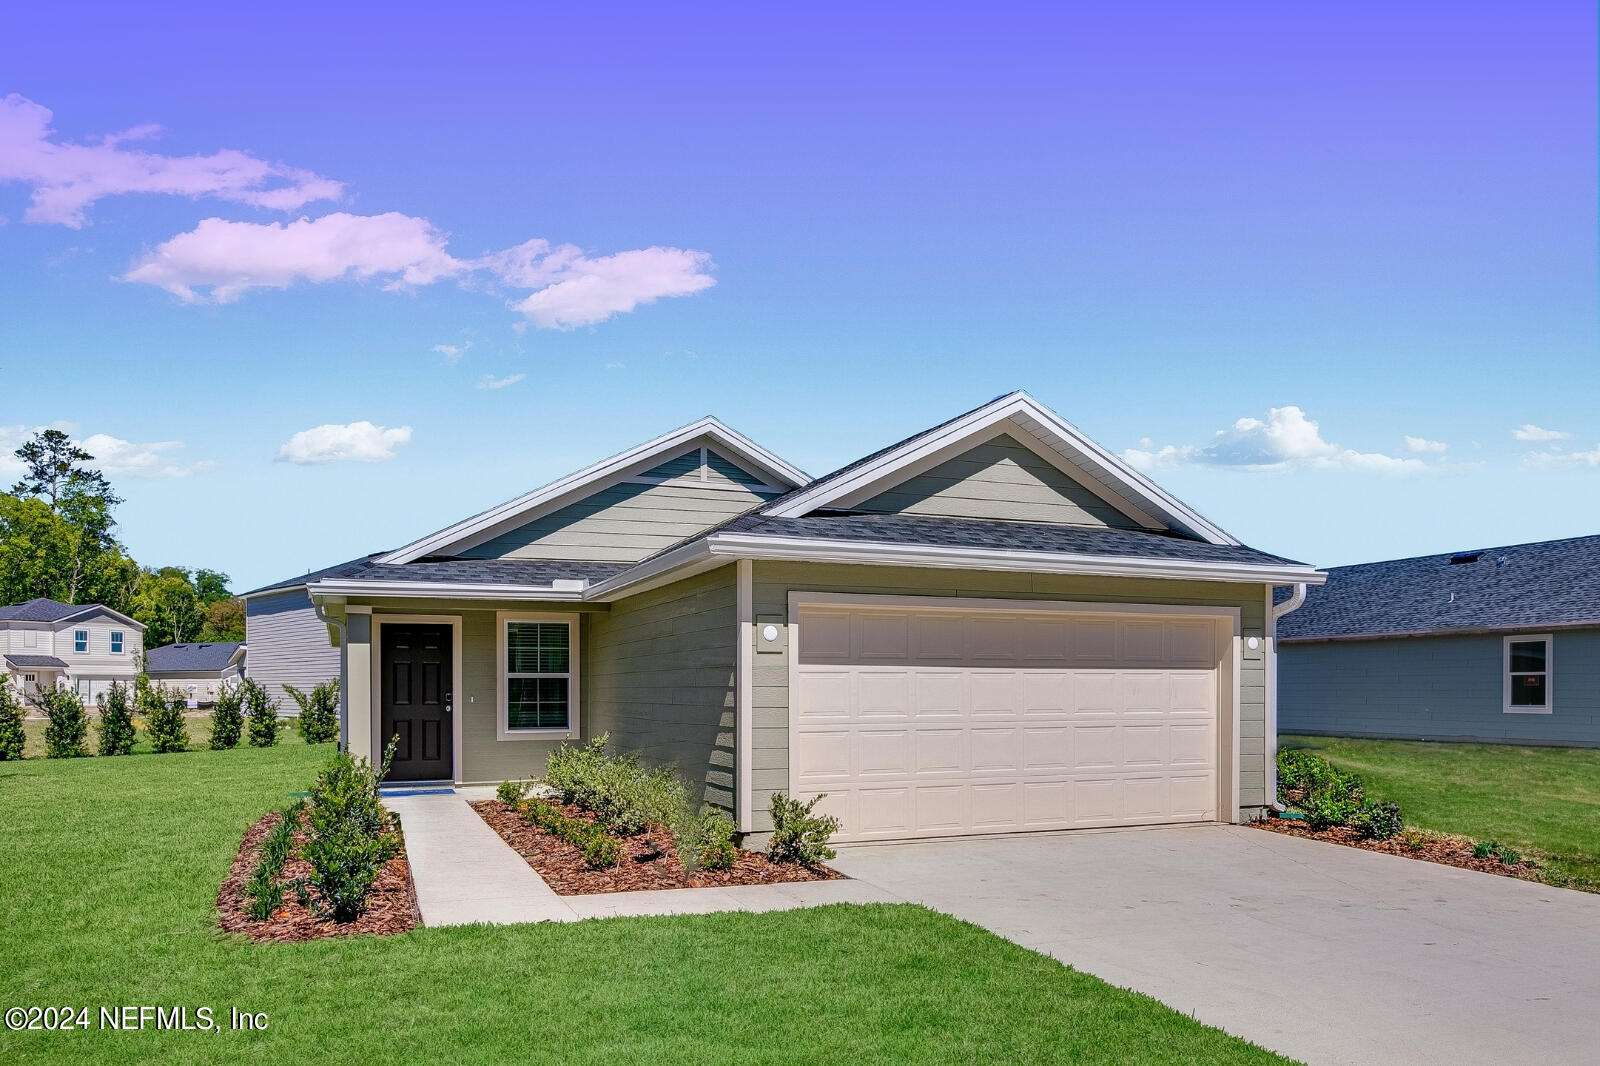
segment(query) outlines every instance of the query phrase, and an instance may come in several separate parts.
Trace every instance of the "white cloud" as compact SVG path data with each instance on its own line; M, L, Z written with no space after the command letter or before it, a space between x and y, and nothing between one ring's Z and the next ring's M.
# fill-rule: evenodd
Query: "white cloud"
M24 218L33 223L56 223L79 229L87 223L86 209L103 197L137 193L208 197L275 210L294 210L314 201L339 199L343 184L300 168L268 162L243 151L223 150L207 155L170 156L127 147L130 143L146 141L161 132L159 126L147 125L100 137L95 143L83 144L61 140L53 134L50 110L16 93L0 99L0 183L15 182L31 186L33 196Z
M437 344L432 347L433 352L443 355L448 362L457 362L472 346L472 341L467 341L460 344Z
M409 442L413 433L410 426L387 428L364 420L346 424L327 424L295 433L279 450L277 459L298 464L317 464L338 461L376 462L394 458L396 448Z
M538 328L566 329L595 324L663 298L693 294L715 285L709 253L657 246L592 258L573 245L554 246L539 238L503 251L469 259L457 258L447 251L447 236L427 220L394 212L365 217L341 212L287 223L256 223L207 218L193 230L167 240L133 264L120 280L158 286L188 302L230 303L251 290L339 280L381 281L388 290L424 285L451 278L465 284L483 275L496 285L534 290L510 303ZM434 350L454 360L471 345L434 345Z
M1300 407L1291 405L1270 409L1266 421L1251 417L1240 418L1230 428L1218 431L1206 445L1166 445L1157 449L1146 437L1137 448L1125 450L1122 456L1133 466L1146 470L1186 463L1275 471L1293 469L1346 469L1393 473L1413 472L1428 468L1422 460L1394 457L1379 453L1363 453L1323 440L1317 422L1308 418Z
M517 384L527 376L523 372L497 378L491 375L484 375L475 386L479 389L492 390L499 390Z
M1442 454L1448 450L1449 445L1444 442L1429 440L1425 438L1406 435L1403 439L1408 451L1413 453L1432 454Z
M211 469L215 464L210 460L184 462L169 453L185 447L182 441L168 441L136 443L105 434L94 434L83 440L80 445L94 457L94 465L107 475L113 477L122 476L140 478L180 478Z
M1573 435L1568 432L1545 429L1530 423L1517 428L1511 432L1515 440L1526 442L1545 442L1569 439Z
M1577 452L1541 452L1529 453L1525 458L1525 462L1529 465L1541 467L1567 467L1600 468L1600 443L1593 450Z

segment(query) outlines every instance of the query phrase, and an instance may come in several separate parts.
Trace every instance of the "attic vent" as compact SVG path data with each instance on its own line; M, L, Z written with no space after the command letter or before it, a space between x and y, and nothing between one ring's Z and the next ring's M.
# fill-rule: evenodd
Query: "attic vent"
M1457 553L1451 556L1450 561L1452 565L1477 562L1483 553L1480 549L1480 551L1464 552Z

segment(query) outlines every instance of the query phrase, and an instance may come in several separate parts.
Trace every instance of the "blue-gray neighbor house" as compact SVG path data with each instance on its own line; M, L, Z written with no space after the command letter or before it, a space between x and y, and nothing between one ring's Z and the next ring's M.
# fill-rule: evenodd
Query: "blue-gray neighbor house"
M1309 589L1304 605L1278 622L1278 726L1281 733L1594 746L1600 746L1600 535L1331 568L1325 585Z

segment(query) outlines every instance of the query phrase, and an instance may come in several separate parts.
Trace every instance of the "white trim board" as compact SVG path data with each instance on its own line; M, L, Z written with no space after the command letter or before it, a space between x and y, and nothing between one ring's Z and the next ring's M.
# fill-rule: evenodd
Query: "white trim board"
M1553 675L1554 641L1551 632L1508 634L1502 638L1502 649L1503 714L1553 714L1554 692ZM1528 643L1541 642L1545 645L1545 657L1543 674L1545 681L1544 704L1540 706L1512 705L1512 693L1511 648L1514 643ZM1539 673L1535 671L1526 671L1527 674Z

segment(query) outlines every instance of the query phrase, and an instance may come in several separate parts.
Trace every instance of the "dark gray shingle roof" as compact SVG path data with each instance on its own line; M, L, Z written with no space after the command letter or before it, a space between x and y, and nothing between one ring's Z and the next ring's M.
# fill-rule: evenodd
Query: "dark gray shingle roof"
M384 553L376 553L301 576L264 586L246 595L293 587L320 580L351 578L376 581L446 582L505 584L547 588L555 579L600 581L626 569L631 564L556 560L455 559L423 559L404 564L379 564L374 561Z
M54 656L37 654L6 654L4 658L6 663L13 668L49 668L64 669L68 665L62 660Z
M71 605L43 597L39 597L20 604L0 608L0 620L43 622L54 622L82 612L96 605Z
M1475 561L1451 563L1451 553L1330 568L1326 585L1309 589L1305 605L1278 622L1278 634L1285 641L1407 635L1460 631L1531 629L1589 624L1600 626L1600 535L1483 549Z
M204 673L219 672L226 668L240 645L237 641L173 644L151 649L146 652L146 671L152 674L188 673Z

